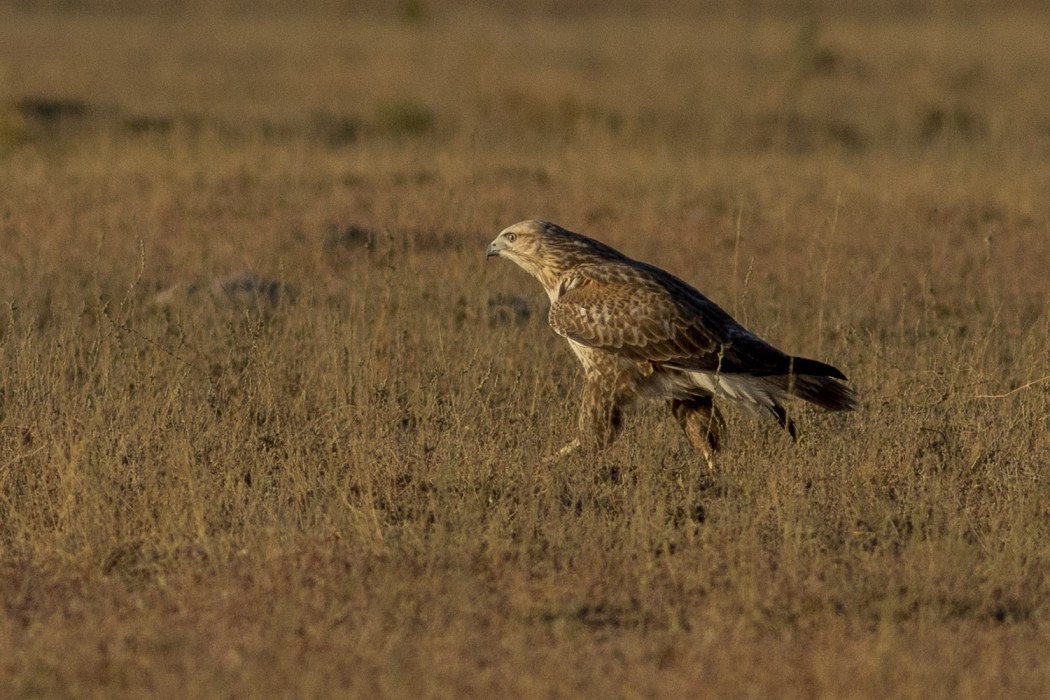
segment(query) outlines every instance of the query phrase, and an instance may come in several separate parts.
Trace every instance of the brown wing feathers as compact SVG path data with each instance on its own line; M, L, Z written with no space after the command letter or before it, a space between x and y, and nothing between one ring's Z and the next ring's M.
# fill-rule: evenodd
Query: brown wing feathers
M632 359L660 363L691 359L712 364L711 369L716 369L719 340L694 319L684 314L669 296L648 288L603 282L590 279L560 296L552 305L549 314L550 325L559 334L589 346L616 352Z

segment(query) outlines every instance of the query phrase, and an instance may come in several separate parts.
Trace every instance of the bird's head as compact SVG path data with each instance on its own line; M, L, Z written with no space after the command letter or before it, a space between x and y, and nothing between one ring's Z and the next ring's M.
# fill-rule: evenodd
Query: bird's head
M621 259L621 255L614 250L595 240L569 231L551 222L539 220L527 220L512 225L503 230L489 245L486 252L487 257L497 256L508 259L539 280L550 293L563 273L576 265L601 259Z
M552 224L544 221L531 220L520 222L506 228L489 244L486 253L486 257L501 257L509 259L528 271L532 272L529 266L539 264L545 237L549 228L557 228Z

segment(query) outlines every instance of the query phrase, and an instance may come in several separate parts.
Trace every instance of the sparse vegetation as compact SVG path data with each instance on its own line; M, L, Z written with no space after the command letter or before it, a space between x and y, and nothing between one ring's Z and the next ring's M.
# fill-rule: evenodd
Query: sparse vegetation
M276 0L255 8L116 12L110 2L0 10L0 697L392 696L1035 697L1050 693L1050 486L1050 276L1046 275L1050 209L1050 120L1045 95L1047 9L918 13L890 4L823 16L706 14L671 2L659 12L592 4L563 12L410 2L387 8L301 10ZM484 245L507 223L539 215L583 231L688 279L781 348L841 365L863 396L860 411L846 418L798 409L804 441L792 445L776 427L736 413L718 469L710 473L660 410L637 409L621 442L605 454L542 464L573 430L576 363L544 324L544 296L527 276L483 261Z

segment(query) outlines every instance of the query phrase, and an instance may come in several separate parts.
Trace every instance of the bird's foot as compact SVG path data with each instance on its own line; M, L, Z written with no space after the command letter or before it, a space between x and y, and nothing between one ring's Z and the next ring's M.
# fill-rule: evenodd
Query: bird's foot
M701 451L705 463L707 467L710 472L715 472L715 463L713 451L708 447L705 446Z
M579 450L581 446L580 440L577 438L571 441L558 450L555 454L551 455L542 461L546 464L552 463L558 461Z

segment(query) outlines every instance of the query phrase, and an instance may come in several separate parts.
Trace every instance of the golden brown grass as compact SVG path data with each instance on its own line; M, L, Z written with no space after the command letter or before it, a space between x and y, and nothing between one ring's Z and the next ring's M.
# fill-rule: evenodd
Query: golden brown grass
M694 13L684 7L496 12L409 2L345 15L333 3L305 13L272 1L261 14L206 6L177 13L105 2L72 9L0 10L0 696L639 696L1022 697L1050 692L1050 497L1049 134L1044 10L911 12L877 7L815 21L811 13ZM604 455L540 464L571 432L579 381L569 349L545 327L541 290L512 266L483 263L484 245L502 226L532 215L550 218L681 274L780 347L843 366L864 400L849 418L799 410L805 439L795 446L768 424L731 414L731 442L713 474L685 445L671 421L646 407L633 412L624 438ZM272 297L232 299L212 281L238 273L280 284Z

